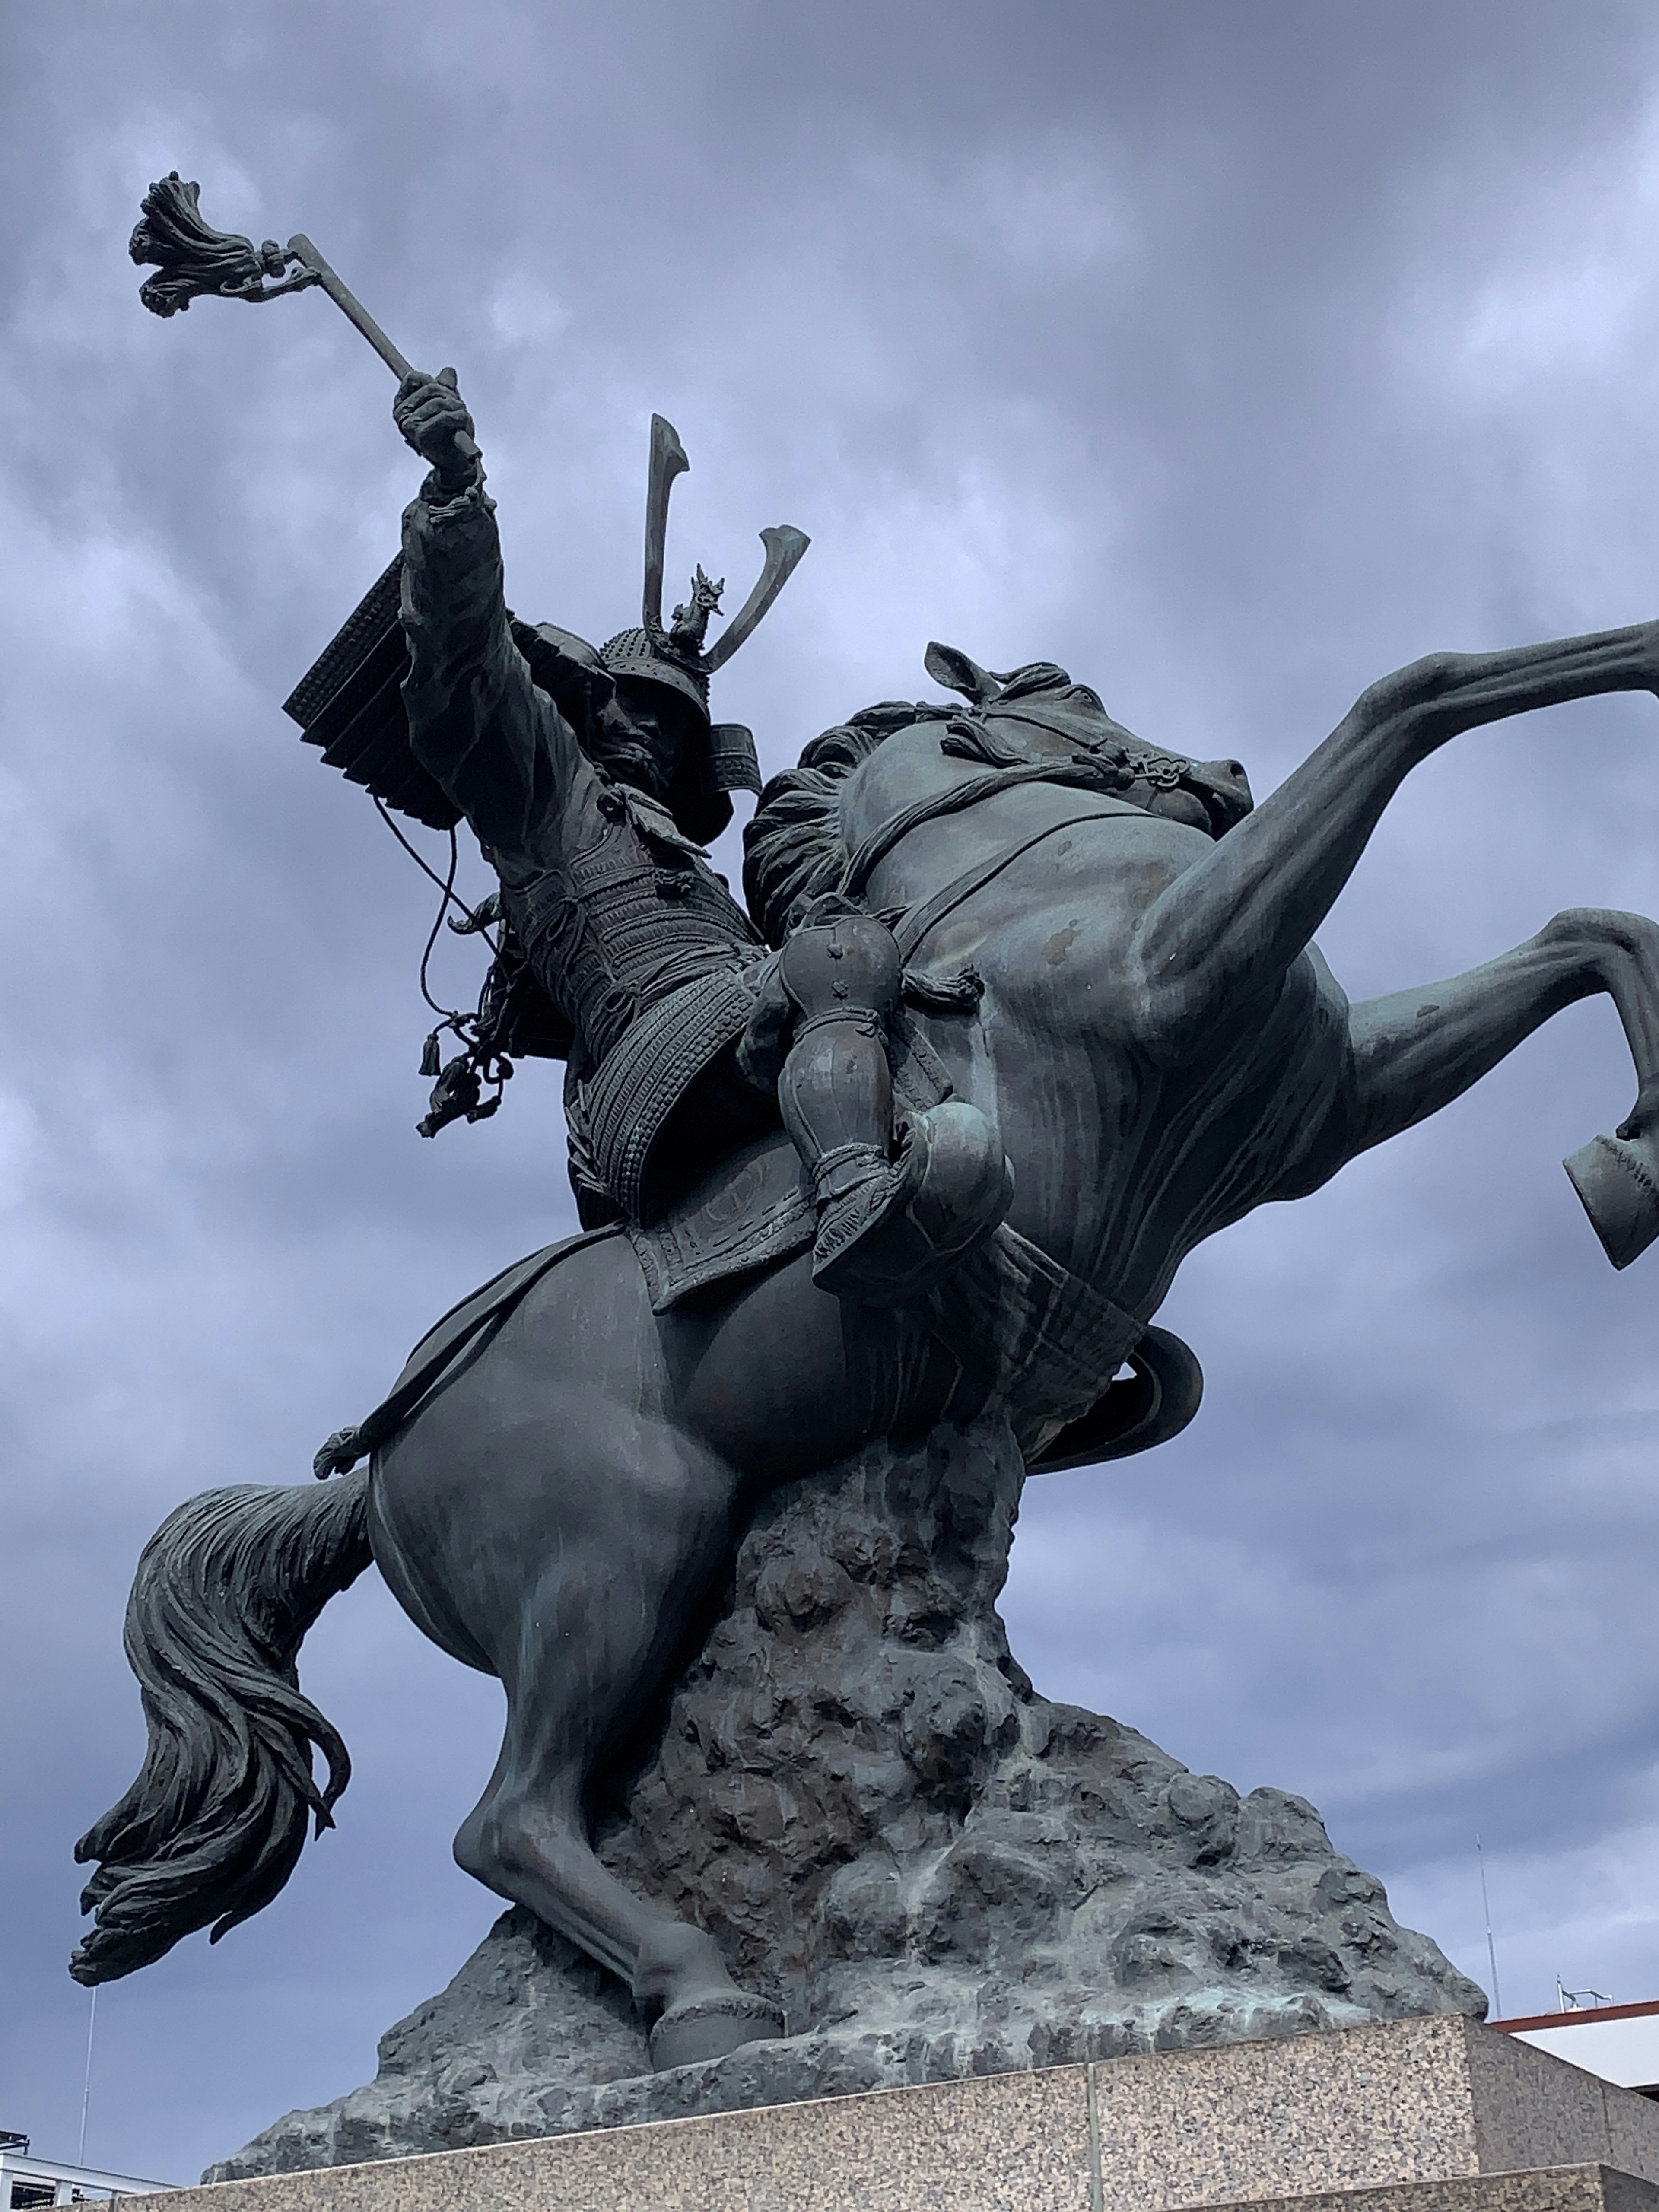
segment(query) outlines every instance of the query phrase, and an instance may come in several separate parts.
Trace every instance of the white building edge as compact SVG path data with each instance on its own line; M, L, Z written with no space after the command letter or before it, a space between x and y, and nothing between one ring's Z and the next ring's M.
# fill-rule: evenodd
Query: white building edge
M1614 2084L1659 2100L1659 2000L1638 2003L1572 2008L1545 2014L1492 2021L1487 2024Z
M40 2208L111 2201L116 2197L157 2193L179 2185L78 2166L33 2154L27 2136L0 2134L0 2212L40 2212Z

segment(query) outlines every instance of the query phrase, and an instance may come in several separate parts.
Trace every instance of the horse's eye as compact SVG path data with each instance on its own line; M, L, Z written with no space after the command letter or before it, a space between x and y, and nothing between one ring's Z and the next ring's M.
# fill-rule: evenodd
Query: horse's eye
M1079 685L1073 687L1068 696L1101 712L1104 711L1102 701L1091 688Z

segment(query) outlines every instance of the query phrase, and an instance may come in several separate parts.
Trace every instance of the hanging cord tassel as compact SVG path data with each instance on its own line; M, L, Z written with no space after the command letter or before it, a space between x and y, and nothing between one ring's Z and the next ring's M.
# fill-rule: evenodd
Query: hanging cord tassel
M427 1113L416 1125L418 1133L429 1139L456 1120L475 1122L489 1118L499 1109L506 1082L514 1075L514 1063L483 1035L481 1014L489 988L488 976L481 992L478 1009L470 1014L445 1006L434 996L429 981L429 963L446 920L456 935L481 934L495 958L500 958L501 945L490 928L501 920L499 896L493 893L474 910L456 895L454 885L459 866L459 843L455 829L450 829L447 872L441 878L397 825L384 803L376 796L375 808L401 848L440 890L440 903L420 961L419 986L423 1000L440 1020L424 1041L419 1073L433 1084ZM463 1048L446 1062L441 1056L441 1039L448 1031Z

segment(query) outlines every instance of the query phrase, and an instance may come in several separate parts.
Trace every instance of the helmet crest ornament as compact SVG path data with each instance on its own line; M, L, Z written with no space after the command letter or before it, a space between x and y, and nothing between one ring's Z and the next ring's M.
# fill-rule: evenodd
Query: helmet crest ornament
M725 580L713 581L698 565L688 601L674 608L671 626L664 626L662 611L668 514L673 481L690 466L675 428L661 415L653 415L647 501L641 625L615 635L599 650L599 659L612 676L660 684L695 706L707 719L709 676L726 663L753 633L783 588L811 543L806 534L790 525L769 526L759 532L766 553L762 574L743 605L711 646L705 647L708 621L719 610Z
M675 607L667 643L671 652L700 653L705 643L708 624L711 616L720 611L720 602L725 588L724 579L715 581L708 577L699 563L695 570L690 602Z

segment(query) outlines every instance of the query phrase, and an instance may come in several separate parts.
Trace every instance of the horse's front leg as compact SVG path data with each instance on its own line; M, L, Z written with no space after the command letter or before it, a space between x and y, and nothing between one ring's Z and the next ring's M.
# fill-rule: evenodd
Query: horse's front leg
M1638 915L1582 908L1559 914L1528 943L1454 979L1358 1004L1351 1009L1349 1078L1308 1187L1323 1181L1349 1159L1425 1119L1472 1086L1552 1016L1582 998L1604 992L1614 1000L1630 1048L1638 1080L1638 1101L1613 1138L1597 1137L1566 1161L1567 1170L1613 1265L1626 1267L1659 1235L1659 925Z
M1169 886L1146 913L1133 955L1133 983L1147 1047L1158 1057L1178 1060L1201 1042L1219 1014L1276 984L1311 939L1350 875L1387 805L1409 771L1455 736L1483 724L1546 706L1619 690L1659 690L1659 623L1646 624L1492 654L1435 654L1385 678L1365 691L1335 730L1259 807Z

